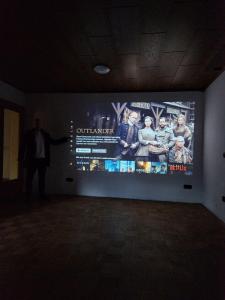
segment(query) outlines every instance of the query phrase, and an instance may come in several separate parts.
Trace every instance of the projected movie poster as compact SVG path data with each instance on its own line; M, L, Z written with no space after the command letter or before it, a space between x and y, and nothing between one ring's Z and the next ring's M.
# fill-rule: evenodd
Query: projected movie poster
M76 170L84 172L138 173L157 174L165 175L168 174L178 174L192 175L193 169L193 156L195 109L195 102L114 102L110 103L95 103L83 106L79 114L78 119L70 121L70 133L71 141L70 145L71 157L71 165L75 166Z

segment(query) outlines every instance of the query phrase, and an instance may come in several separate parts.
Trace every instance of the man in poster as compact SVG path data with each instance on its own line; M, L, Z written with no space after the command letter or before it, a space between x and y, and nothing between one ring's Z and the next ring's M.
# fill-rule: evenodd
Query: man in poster
M160 162L164 162L167 161L167 154L169 150L169 149L173 147L175 143L175 140L173 130L169 127L167 125L165 117L161 117L159 121L159 125L157 129L156 130L156 139L159 144L160 147L164 147L165 149L164 153L158 155L158 159Z
M175 145L169 152L169 162L171 163L175 163L188 164L192 163L192 158L191 151L187 148L184 146L185 142L185 140L183 136L179 136L176 138L176 142Z
M138 132L139 128L136 125L136 121L137 123L138 116L137 112L133 111L129 113L127 123L121 123L118 128L117 133L118 138L119 136L119 141L118 139L119 144L117 150L117 159L129 159L133 158L139 144L138 137Z

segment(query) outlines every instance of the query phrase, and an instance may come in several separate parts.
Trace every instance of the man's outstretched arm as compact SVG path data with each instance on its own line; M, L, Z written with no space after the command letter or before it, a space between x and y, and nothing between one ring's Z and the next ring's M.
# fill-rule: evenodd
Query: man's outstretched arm
M49 134L48 137L50 144L54 145L58 145L63 144L69 141L69 137L64 137L57 139L53 139Z

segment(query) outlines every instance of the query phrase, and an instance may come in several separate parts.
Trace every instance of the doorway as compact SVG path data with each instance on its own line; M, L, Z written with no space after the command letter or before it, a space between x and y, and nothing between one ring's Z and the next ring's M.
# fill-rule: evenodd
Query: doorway
M20 167L19 160L19 151L21 140L22 129L23 119L23 108L17 105L4 101L0 101L0 153L0 199L6 199L19 197L22 192L22 171Z

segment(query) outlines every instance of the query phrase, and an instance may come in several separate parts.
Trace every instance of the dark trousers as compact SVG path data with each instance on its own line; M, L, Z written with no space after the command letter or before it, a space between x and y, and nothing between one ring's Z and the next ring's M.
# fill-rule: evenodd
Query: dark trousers
M26 181L26 192L28 197L30 197L32 193L32 185L34 176L36 172L37 171L38 171L38 175L39 191L40 196L43 197L45 194L45 181L47 166L46 161L47 160L39 158L41 159L35 159L27 166Z

